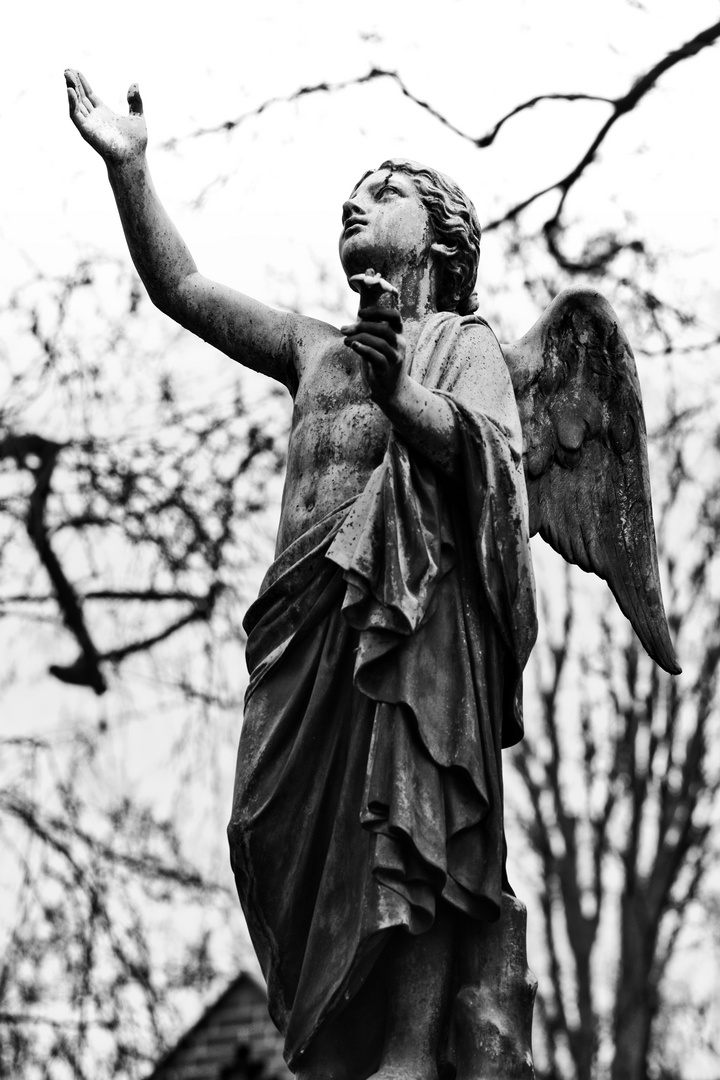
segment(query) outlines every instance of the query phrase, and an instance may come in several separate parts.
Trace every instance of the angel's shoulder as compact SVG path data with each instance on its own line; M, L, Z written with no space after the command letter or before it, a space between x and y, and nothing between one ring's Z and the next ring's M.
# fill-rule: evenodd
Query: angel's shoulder
M508 394L514 399L514 394L507 365L500 343L490 324L480 315L463 316L457 348L463 360L471 367L474 377L480 379L485 385L493 384L504 394Z
M471 342L477 346L500 351L498 340L489 322L482 316L476 313L460 317L461 332L461 340Z
M458 374L458 392L468 406L496 421L513 439L520 439L520 425L514 391L505 359L497 338L487 321L478 315L463 317L456 344L455 361Z

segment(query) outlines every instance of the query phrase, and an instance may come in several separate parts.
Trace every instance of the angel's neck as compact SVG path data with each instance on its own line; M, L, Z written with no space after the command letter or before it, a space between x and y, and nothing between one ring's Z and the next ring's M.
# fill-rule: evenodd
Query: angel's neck
M401 267L388 267L384 273L381 269L382 276L397 288L399 296L399 307L401 316L405 325L413 323L420 324L430 315L437 312L437 275L434 262L423 259L417 263L406 264Z

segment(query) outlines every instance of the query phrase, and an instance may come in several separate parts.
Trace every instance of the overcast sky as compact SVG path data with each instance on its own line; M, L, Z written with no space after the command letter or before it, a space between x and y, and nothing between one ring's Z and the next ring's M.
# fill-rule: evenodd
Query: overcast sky
M454 175L477 203L482 220L494 215L529 187L556 179L562 166L573 163L608 110L604 104L549 105L510 124L491 151L482 154L451 135L404 98L390 81L274 107L232 135L186 139L197 128L215 125L307 84L349 80L376 65L397 70L411 89L471 134L482 134L509 108L537 92L579 91L611 96L625 92L635 76L718 17L715 0L583 3L576 0L444 0L443 5L396 0L383 4L342 4L332 0L281 0L267 5L219 2L100 6L94 10L43 1L13 7L12 32L4 34L2 127L3 169L0 242L6 241L0 281L12 283L33 265L63 270L74 257L77 243L123 251L121 235L100 160L81 141L68 121L62 69L79 66L108 105L124 110L128 83L139 81L150 129L152 167L162 195L183 228L204 271L252 291L255 267L269 261L280 274L313 257L334 262L339 205L360 172L384 157L401 154L431 163ZM619 213L631 212L673 245L709 245L708 220L716 215L720 172L707 119L718 99L718 52L710 50L670 72L633 118L618 126L572 210L611 224ZM197 193L227 173L231 183L211 189L201 214L190 210ZM159 148L170 138L181 140L175 154Z

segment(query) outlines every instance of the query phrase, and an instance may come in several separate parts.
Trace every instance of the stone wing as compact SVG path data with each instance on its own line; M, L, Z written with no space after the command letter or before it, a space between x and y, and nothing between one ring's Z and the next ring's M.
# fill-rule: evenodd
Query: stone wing
M605 579L648 654L672 675L680 672L670 637L661 594L651 502L645 422L637 373L631 348L609 303L595 290L575 288L562 292L522 340L502 347L513 382L523 430L525 471L529 503L531 536L537 532L568 561Z

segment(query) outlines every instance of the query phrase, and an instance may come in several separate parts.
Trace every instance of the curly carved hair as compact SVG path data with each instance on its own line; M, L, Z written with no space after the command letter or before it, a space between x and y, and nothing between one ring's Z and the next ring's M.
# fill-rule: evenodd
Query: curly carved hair
M474 205L454 181L439 171L410 160L394 158L384 161L374 172L388 169L392 172L403 172L412 179L428 216L434 241L453 249L453 254L441 258L437 302L438 309L456 312L461 315L472 314L479 305L474 290L479 260L481 229ZM356 187L370 174L366 173Z

